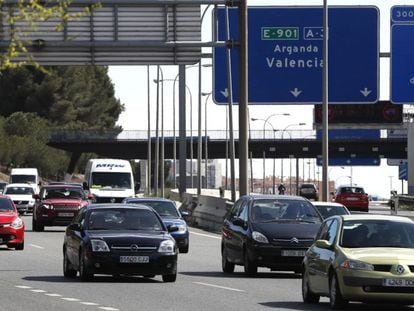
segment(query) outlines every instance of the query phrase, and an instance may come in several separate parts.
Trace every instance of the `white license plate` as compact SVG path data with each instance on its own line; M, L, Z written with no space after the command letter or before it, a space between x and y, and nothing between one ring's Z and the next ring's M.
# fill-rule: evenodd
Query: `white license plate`
M346 199L349 201L356 201L359 199L354 197L350 197Z
M304 257L305 255L305 250L282 250L281 253L282 256L299 257Z
M383 282L383 286L390 287L414 287L414 279L384 279Z
M58 216L63 217L73 217L74 215L74 213L58 213Z
M149 261L149 256L120 256L120 263L148 263Z

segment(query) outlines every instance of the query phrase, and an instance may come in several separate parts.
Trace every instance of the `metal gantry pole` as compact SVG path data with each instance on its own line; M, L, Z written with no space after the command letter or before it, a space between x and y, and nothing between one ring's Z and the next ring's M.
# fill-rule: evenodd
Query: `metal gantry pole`
M158 187L159 167L159 72L160 74L158 67L160 66L157 66L157 84L156 93L157 91L156 98L156 135L155 150L154 161L155 159L154 172L154 190L155 196L158 196Z
M164 128L164 83L163 72L161 66L159 66L159 70L161 75L161 156L160 163L161 167L160 172L161 194L161 198L165 196L165 163L164 165L165 159L165 149Z
M322 156L323 158L322 163L323 169L322 188L322 201L328 201L329 187L328 176L329 156L328 152L329 148L328 133L328 104L329 100L328 89L329 84L328 81L328 41L329 37L328 28L328 9L327 0L323 0L323 34L324 32L323 41L323 77L322 79L323 83L322 88L323 92L322 97L323 101L322 106L322 133Z
M202 77L201 72L201 61L200 59L198 70L199 77L198 86L198 133L197 154L197 195L201 195L202 179L201 171L202 149L202 133L201 129L202 115L202 102L201 81Z
M147 195L150 196L151 194L151 117L150 119L151 113L150 92L150 69L148 65L147 67L147 102L148 128L147 139L148 137L147 154L147 184Z
M183 195L186 191L187 187L186 182L186 171L187 151L186 128L186 74L185 65L179 65L179 191L182 200Z

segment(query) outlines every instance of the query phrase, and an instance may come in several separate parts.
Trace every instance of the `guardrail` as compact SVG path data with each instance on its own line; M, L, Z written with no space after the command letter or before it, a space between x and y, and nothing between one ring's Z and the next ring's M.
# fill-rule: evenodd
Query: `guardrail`
M401 211L414 211L414 196L393 194L393 195L390 200L391 212L392 215L398 215L400 210Z

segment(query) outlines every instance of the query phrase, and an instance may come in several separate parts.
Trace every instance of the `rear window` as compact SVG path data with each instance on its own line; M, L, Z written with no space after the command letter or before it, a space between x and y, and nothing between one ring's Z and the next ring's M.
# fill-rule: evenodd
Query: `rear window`
M363 194L365 193L363 188L361 187L342 187L340 193L343 194L350 193L359 194Z
M304 184L300 187L303 188L308 188L315 189L315 186L311 184Z

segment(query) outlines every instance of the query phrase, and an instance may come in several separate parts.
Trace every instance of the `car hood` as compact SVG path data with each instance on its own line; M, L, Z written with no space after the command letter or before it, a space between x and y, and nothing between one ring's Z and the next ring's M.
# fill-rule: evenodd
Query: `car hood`
M89 239L102 239L106 241L109 246L116 244L136 244L138 243L142 245L156 244L158 245L162 241L168 239L172 239L170 235L165 232L153 232L149 233L133 231L129 230L125 231L113 230L115 231L105 230L98 230L94 231L88 231Z
M5 224L13 222L18 216L17 217L17 213L13 212L0 212L0 224Z
M293 222L285 223L275 222L270 223L256 223L253 225L253 229L259 231L264 234L269 238L285 239L283 238L289 239L293 237L307 239L313 239L316 235L320 225L319 223L315 224L311 223Z
M173 225L183 225L187 223L183 220L179 218L177 218L165 217L161 216L163 222L166 226Z
M350 259L362 261L367 262L373 264L395 264L404 262L408 262L412 263L414 259L414 255L412 249L408 248L377 247L373 247L371 248L344 248L343 251L346 257Z
M42 200L42 204L51 204L70 205L87 205L88 203L89 202L81 199L69 198L56 198L54 199L50 199Z
M7 194L7 196L8 196L13 200L20 200L25 201L34 200L32 195L30 194Z

